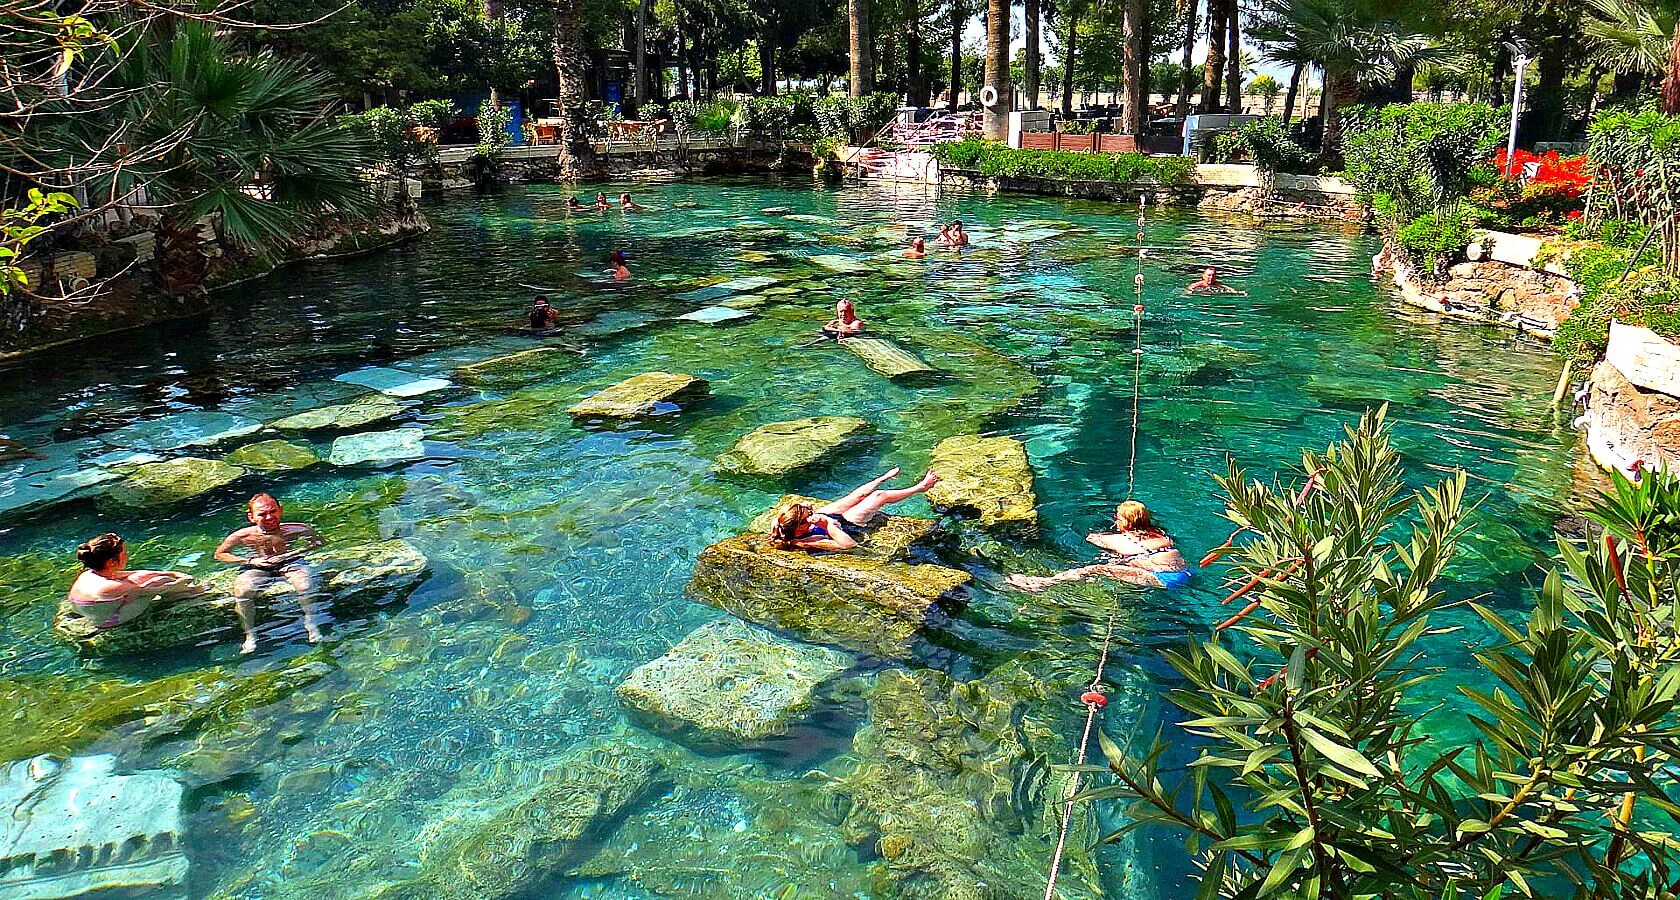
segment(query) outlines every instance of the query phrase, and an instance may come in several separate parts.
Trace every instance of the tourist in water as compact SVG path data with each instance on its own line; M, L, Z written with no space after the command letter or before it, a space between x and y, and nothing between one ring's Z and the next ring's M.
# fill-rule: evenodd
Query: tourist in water
M1036 592L1055 584L1099 578L1108 578L1145 587L1178 588L1189 582L1194 572L1166 532L1153 523L1149 510L1142 502L1127 500L1119 505L1114 516L1113 530L1089 534L1085 540L1103 550L1102 562L1068 570L1049 576L1010 575L1005 581L1013 587L1027 591Z
M205 589L189 574L174 571L127 570L128 555L123 539L115 533L105 533L77 546L77 557L84 568L68 592L68 599L78 613L92 621L101 630L114 628L131 621L145 613L153 601L202 594Z
M586 211L588 208L581 203L577 196L573 195L568 199L568 208L573 211Z
M621 209L629 211L641 211L646 208L634 202L627 191L619 195L619 204Z
M281 579L289 583L295 592L304 615L305 630L310 641L317 642L322 638L315 615L316 579L314 569L302 556L325 542L309 524L282 522L283 508L276 499L264 492L251 497L246 514L252 526L235 531L222 541L213 554L217 560L242 567L234 583L235 608L245 633L242 652L251 653L256 649L254 597ZM246 551L245 556L234 553L239 547Z
M1219 280L1217 269L1212 266L1205 268L1200 279L1192 283L1186 288L1186 292L1192 294L1242 294L1243 292Z
M962 222L958 220L954 220L942 228L938 243L943 246L954 248L961 248L969 245L969 236L964 230Z
M544 330L554 328L558 323L558 316L557 311L553 309L546 297L538 296L528 314L528 327L532 330Z
M771 529L770 542L779 549L791 549L841 551L855 548L867 528L884 507L926 491L939 482L939 476L930 470L913 486L901 490L881 489L881 485L899 475L901 470L894 468L883 475L859 487L840 500L818 507L802 502L793 503L779 514Z
M598 191L595 199L595 203L594 207L596 211L606 211L610 209L611 205L604 193Z
M903 257L913 259L921 259L926 257L925 243L922 237L917 237L912 239L910 248L904 251Z
M610 268L606 271L612 275L615 281L624 281L630 278L631 274L627 267L627 257L623 250L615 250L609 257Z
M833 339L860 334L865 329L865 323L856 315L853 303L849 299L841 298L836 305L835 317L819 329L824 336Z

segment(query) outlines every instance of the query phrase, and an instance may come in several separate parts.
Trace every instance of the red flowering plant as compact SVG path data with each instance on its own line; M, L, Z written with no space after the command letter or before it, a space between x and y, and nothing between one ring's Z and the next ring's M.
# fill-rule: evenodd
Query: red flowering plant
M1555 151L1540 154L1519 150L1509 156L1501 148L1489 163L1490 174L1471 195L1471 199L1498 212L1505 225L1521 227L1547 227L1580 218L1583 204L1582 196L1592 182L1586 156L1565 157Z

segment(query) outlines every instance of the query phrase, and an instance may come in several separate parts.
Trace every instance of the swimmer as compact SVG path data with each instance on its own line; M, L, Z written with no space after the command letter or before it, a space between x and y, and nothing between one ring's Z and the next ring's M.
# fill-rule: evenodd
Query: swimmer
M950 226L948 223L941 226L939 235L936 239L936 245L943 247L951 246Z
M1099 578L1109 578L1144 587L1177 588L1186 584L1195 573L1167 533L1152 522L1148 508L1141 502L1129 500L1120 504L1116 510L1112 531L1089 534L1085 540L1103 550L1102 562L1072 569L1048 576L1009 575L1006 580L1009 585L1023 591L1036 592L1055 584Z
M609 263L611 267L606 271L612 275L615 281L624 281L630 278L631 274L627 267L627 257L622 250L616 250L609 257Z
M802 502L791 504L778 515L770 533L771 544L780 549L798 549L814 551L844 551L857 547L867 528L884 507L926 491L939 482L939 476L930 469L917 484L902 490L882 490L881 485L899 475L900 469L894 468L885 474L859 487L840 500L818 507Z
M594 209L597 211L606 211L610 209L611 205L604 193L598 191L595 200Z
M620 193L619 200L619 204L621 209L629 211L641 211L646 209L632 200L628 192Z
M1244 295L1244 292L1230 286L1219 280L1216 267L1210 266L1205 268L1200 279L1190 284L1186 289L1186 293L1195 294L1221 294Z
M257 494L248 501L247 519L253 524L229 534L217 548L214 555L217 560L242 567L234 583L235 608L245 633L241 652L250 653L256 650L254 597L279 580L287 581L295 591L304 616L305 629L310 643L323 639L315 617L316 579L314 569L302 556L308 551L326 543L314 528L308 524L282 522L282 505L269 494ZM242 556L232 551L242 546L248 553Z
M917 259L921 259L926 257L925 243L921 237L916 237L911 242L911 247L903 252L904 258Z
M568 209L575 211L584 211L588 209L578 199L575 195L569 198L568 203Z
M128 555L123 539L115 533L105 533L77 546L77 557L84 568L68 590L68 598L77 613L94 622L97 629L108 630L134 620L145 612L154 600L194 596L204 593L204 588L188 574L174 571L126 570Z
M953 248L958 248L970 245L969 236L964 230L962 222L954 219L950 224L942 228L939 244Z
M849 299L841 298L836 305L835 317L819 329L825 337L837 339L862 333L865 328L865 322L857 317L853 303Z
M539 295L528 315L528 327L533 330L543 330L555 327L558 323L558 316L557 311L553 309L546 297Z

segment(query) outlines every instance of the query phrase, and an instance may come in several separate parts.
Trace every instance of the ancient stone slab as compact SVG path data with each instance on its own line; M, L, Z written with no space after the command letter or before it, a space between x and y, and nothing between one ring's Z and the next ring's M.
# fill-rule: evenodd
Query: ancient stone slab
M224 462L252 471L273 472L301 469L321 462L320 458L310 447L287 441L276 439L243 446L224 456Z
M245 474L247 470L222 461L190 457L183 457L137 466L127 476L107 489L100 500L122 508L137 509L168 505L185 501L224 487Z
M190 865L182 842L182 785L162 771L115 775L116 756L100 755L59 760L46 755L12 762L0 769L0 896L11 898L66 898L96 894L117 896L183 885Z
M84 656L99 657L150 651L203 641L219 634L237 635L237 622L232 603L232 586L238 572L231 565L202 580L207 592L201 597L159 602L137 618L116 628L101 630L66 600L61 602L54 621L54 633ZM367 544L320 548L310 554L320 596L338 608L382 603L404 597L422 582L429 561L409 543L398 540ZM296 593L288 582L277 579L268 584L256 598L259 612Z
M619 701L649 727L706 748L734 748L786 733L791 724L811 711L815 689L851 664L848 654L790 641L729 617L698 628L662 656L635 669L615 690Z
M781 477L831 458L834 453L869 432L872 426L864 419L853 417L831 417L825 416L770 423L748 433L718 459L720 468L736 474Z
M932 373L935 369L906 349L890 340L878 337L860 336L843 338L838 341L839 345L856 355L871 369L890 378Z
M1680 400L1657 391L1643 390L1626 379L1615 363L1605 360L1596 365L1591 376L1587 410L1583 417L1589 453L1599 465L1620 470L1631 478L1635 462L1672 471L1680 470Z
M77 469L70 468L54 470L35 470L0 481L0 516L29 513L75 498L93 487L116 480L121 477L119 473L102 468Z
M650 372L638 375L603 390L573 405L568 412L577 417L632 418L672 411L684 404L705 397L709 392L709 382L691 375L679 373Z
M424 458L423 435L419 428L399 428L387 431L360 433L338 437L333 442L329 458L330 463L339 466L372 465L385 465Z
M367 387L393 397L411 397L446 389L452 384L444 379L423 377L401 370L383 367L368 367L337 376L335 381Z
M852 257L835 254L819 254L809 257L810 261L822 267L841 274L863 274L871 270L869 265Z
M982 526L1025 537L1037 534L1038 522L1032 472L1023 444L1013 438L1002 436L986 438L975 435L962 435L943 440L932 450L930 467L940 475L941 481L926 493L934 508L977 515Z
M353 429L389 419L401 413L405 408L401 403L380 393L356 399L347 403L313 409L279 419L269 424L275 429L304 431L327 429Z
M538 366L554 362L563 351L553 347L538 347L462 366L455 370L456 378L465 383L475 383L517 373Z
M228 413L208 411L192 411L126 426L100 436L99 440L112 446L161 451L212 445L256 432L262 427L260 422Z
M678 319L697 322L705 324L715 324L745 318L752 315L752 311L721 305L703 308L677 317Z
M1645 328L1612 321L1605 357L1628 382L1642 389L1656 391L1672 397L1680 397L1680 346Z

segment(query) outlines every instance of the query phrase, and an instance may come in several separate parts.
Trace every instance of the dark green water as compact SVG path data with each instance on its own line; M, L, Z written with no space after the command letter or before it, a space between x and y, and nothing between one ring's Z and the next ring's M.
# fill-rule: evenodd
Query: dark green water
M977 431L1021 438L1035 468L1045 539L1039 547L980 548L985 557L1067 564L1090 559L1081 541L1128 492L1135 207L791 182L702 181L634 186L648 213L567 214L559 189L536 187L432 208L435 232L410 246L368 258L301 266L230 292L228 311L42 354L0 372L0 433L70 460L89 456L93 436L170 413L220 409L263 421L343 395L333 376L371 364L447 378L457 366L534 346L510 328L543 285L567 322L567 362L481 388L453 388L420 397L401 421L425 430L427 460L375 471L322 466L271 480L251 479L155 516L115 513L88 500L63 504L0 531L0 691L12 713L5 759L45 750L117 753L122 769L168 769L187 785L193 896L361 896L415 874L442 835L480 820L571 748L601 743L635 746L667 764L667 781L529 897L922 896L952 845L931 839L900 852L845 824L859 788L843 786L854 766L882 764L856 739L881 663L865 661L808 724L774 745L743 753L696 752L627 723L612 692L628 673L721 613L682 596L696 555L790 491L834 495L894 464L919 473L939 439ZM1556 360L1506 334L1437 323L1382 296L1367 277L1371 238L1295 225L1263 228L1157 210L1148 219L1136 488L1194 559L1226 533L1209 473L1233 457L1263 476L1298 465L1300 447L1323 447L1368 406L1387 402L1410 477L1420 484L1462 466L1481 502L1449 592L1517 608L1538 578L1551 527L1570 490L1574 442L1547 409ZM52 637L48 619L73 574L73 545L100 530L123 532L138 566L215 570L207 550L242 521L242 498L268 488L337 544L401 536L429 557L433 575L403 606L335 618L325 647L312 650L294 625L270 634L252 659L227 640L153 658L81 663ZM1059 764L1077 738L1076 686L1089 678L1110 597L1123 612L1112 682L1137 704L1113 705L1103 725L1120 739L1155 726L1151 697L1167 677L1156 653L1223 617L1216 571L1181 593L1115 590L1093 605L1007 593L993 564L971 554L972 604L912 667L981 683L1007 707L1060 737ZM1018 857L1000 895L1027 895L1047 858L1044 793L1019 771L946 772L939 822L971 820L988 854L1012 840ZM837 413L871 419L880 439L817 474L776 485L719 478L712 460L758 424ZM706 377L714 397L676 417L616 430L576 426L564 408L601 387L652 369ZM1187 863L1170 839L1139 838L1068 877L1067 896L1181 897ZM895 385L834 346L807 344L838 296L949 374L931 384ZM324 660L325 675L252 704L182 716L206 687ZM740 304L753 315L717 326L673 319L708 303L673 297L725 277L774 277ZM972 225L974 249L913 262L895 258L906 231L956 216ZM1181 290L1208 263L1248 296L1185 297ZM1440 666L1461 672L1479 632L1463 631L1430 648ZM616 284L596 274L613 248L629 252L634 279ZM810 262L817 253L858 258L867 270L844 275ZM1003 787L1013 811L979 802ZM0 486L29 477L0 463Z

